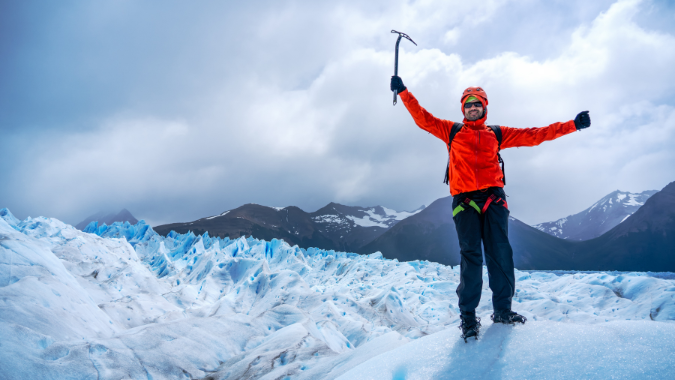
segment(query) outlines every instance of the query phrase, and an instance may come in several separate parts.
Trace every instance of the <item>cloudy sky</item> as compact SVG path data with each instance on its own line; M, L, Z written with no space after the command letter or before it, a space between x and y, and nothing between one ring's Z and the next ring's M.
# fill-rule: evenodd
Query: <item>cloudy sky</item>
M675 4L671 1L451 1L445 0L283 1L114 1L0 1L0 207L7 207L18 217L49 215L73 224L98 211L128 208L136 217L146 219L151 225L196 219L249 203L277 206L296 205L311 212L330 202L364 206L381 205L400 210L411 210L449 194L442 180L447 158L444 143L416 127L401 102L394 108L388 81L393 72L395 29L408 33L419 45L401 42L399 74L424 107L438 117L461 122L459 97L466 86L483 86L490 99L488 123L514 127L537 127L572 119L582 110L591 110L592 128L535 147L504 150L511 215L528 223L546 222L580 211L611 191L659 190L675 178Z

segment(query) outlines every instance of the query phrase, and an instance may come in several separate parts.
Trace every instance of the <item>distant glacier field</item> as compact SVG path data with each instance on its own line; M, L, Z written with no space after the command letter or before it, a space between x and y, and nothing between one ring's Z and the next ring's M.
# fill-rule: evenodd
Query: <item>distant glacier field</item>
M406 262L385 259L378 253L367 255L292 247L284 242L241 238L233 240L183 234L158 235L145 222L104 225L91 224L82 232L55 219L40 217L19 221L5 208L0 213L0 379L326 379L575 378L668 378L675 370L675 274L667 273L566 272L516 271L517 289L513 309L529 318L524 326L492 325L489 318L492 311L486 270L479 314L483 324L481 339L465 343L460 337L456 290L460 268L422 261Z

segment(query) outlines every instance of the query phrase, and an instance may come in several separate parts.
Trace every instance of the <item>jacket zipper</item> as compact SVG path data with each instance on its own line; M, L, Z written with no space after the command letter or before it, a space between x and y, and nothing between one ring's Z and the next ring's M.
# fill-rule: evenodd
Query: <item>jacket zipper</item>
M475 172L476 190L480 189L478 182L479 177L478 176L478 146L480 143L480 133L477 129L476 133L477 137L475 149Z

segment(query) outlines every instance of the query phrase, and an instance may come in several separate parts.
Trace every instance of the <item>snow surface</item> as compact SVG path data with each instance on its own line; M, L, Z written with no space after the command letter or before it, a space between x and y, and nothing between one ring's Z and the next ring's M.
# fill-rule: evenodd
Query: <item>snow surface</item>
M356 226L365 227L378 227L388 229L399 221L416 214L424 209L424 206L412 212L400 212L379 206L363 209L359 209L356 215L346 215L341 213L335 214L328 214L315 216L312 218L315 222L325 224L332 224L332 227L347 227L348 232L350 227ZM338 212L333 208L336 213Z
M227 210L229 211L226 211L218 215L213 216L205 218L208 219L212 219L223 216L229 213L231 211Z
M348 222L341 216L339 215L327 214L326 215L322 215L313 217L312 219L317 222L320 223L328 223L340 225L346 225L350 222Z
M58 379L63 378L159 378L268 379L393 378L467 377L490 378L637 377L667 377L673 369L675 322L675 280L642 273L576 273L518 272L514 308L530 319L524 327L491 326L488 278L484 270L483 300L477 311L484 321L484 336L468 345L459 340L457 300L458 268L422 261L401 263L383 258L379 253L367 255L291 247L281 240L266 241L241 238L233 240L172 233L163 238L142 221L137 224L115 223L111 226L91 224L82 232L57 220L43 217L18 221L4 208L0 213L0 366L8 378ZM470 361L474 372L469 372L465 364Z
M399 221L423 211L424 207L422 207L412 212L405 212L407 211L400 212L384 207L378 207L383 211L385 215L378 214L377 208L370 208L363 210L367 215L363 216L363 217L347 216L346 217L353 221L356 225L364 227L375 227L389 228L395 221Z
M364 227L379 227L386 228L390 227L386 224L379 221L383 219L379 215L375 214L372 210L364 210L368 215L361 218L349 215L345 216L356 224L356 225Z
M425 208L423 207L422 207L412 212L402 211L403 212L398 212L394 210L384 207L382 207L385 212L388 216L392 217L396 220L402 220L406 218L416 214L420 212Z
M672 324L645 322L616 321L604 324L580 325L546 321L518 326L488 323L484 323L482 337L477 341L470 339L468 343L456 338L457 332L450 329L422 338L379 356L353 368L338 379L342 380L389 379L423 380L432 379L648 379L672 378L674 368L673 357L675 350L675 331Z
M628 206L641 206L645 203L643 202L641 202L636 199L637 198L639 194L630 194L630 200L626 201L628 202L623 203Z

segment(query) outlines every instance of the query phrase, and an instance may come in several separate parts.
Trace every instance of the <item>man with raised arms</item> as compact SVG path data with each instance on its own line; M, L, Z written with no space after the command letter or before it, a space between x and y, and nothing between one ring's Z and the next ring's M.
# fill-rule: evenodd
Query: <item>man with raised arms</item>
M437 118L420 106L417 100L405 87L400 77L392 76L390 88L397 91L416 124L446 143L448 148L449 160L446 175L453 201L453 216L460 245L461 260L460 265L460 283L457 289L463 338L478 337L481 320L474 314L481 297L483 256L481 246L481 240L484 248L494 311L491 317L494 323L525 323L526 318L511 310L512 300L515 293L515 281L513 253L508 237L508 222L509 212L504 189L505 181L500 150L513 147L534 146L591 126L589 111L580 112L573 121L559 122L540 128L513 128L486 124L488 100L486 92L481 87L469 87L463 93L460 102L464 118L462 124Z

